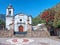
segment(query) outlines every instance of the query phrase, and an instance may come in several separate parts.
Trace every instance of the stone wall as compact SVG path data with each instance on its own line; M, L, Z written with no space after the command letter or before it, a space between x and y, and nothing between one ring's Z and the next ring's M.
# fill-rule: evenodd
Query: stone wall
M27 33L25 37L38 37L36 38L41 37L49 37L50 36L46 31L42 30L34 30L36 31L27 32ZM0 30L0 38L2 38L13 37L14 36L13 31L5 30ZM19 35L20 37L20 34Z
M48 31L46 27L45 27L43 28L41 29L43 30L39 29L29 32L28 30L27 37L50 37L50 33Z
M49 37L50 36L46 31L42 30L34 30L36 31L32 31L26 35L28 36L26 37Z
M0 30L0 38L4 38L11 37L13 36L13 32L9 30Z

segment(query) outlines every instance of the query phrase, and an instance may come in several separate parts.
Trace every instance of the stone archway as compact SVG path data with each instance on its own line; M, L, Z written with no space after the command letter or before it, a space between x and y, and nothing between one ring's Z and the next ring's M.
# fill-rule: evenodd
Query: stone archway
M23 32L23 26L22 25L18 27L19 31L19 32Z

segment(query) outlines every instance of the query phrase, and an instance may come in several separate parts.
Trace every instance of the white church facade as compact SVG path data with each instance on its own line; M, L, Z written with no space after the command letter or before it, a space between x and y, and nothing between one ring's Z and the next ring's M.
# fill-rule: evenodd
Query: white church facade
M21 13L19 14L14 15L14 7L13 9L12 5L9 5L7 9L6 10L6 28L7 30L11 30L11 29L15 31L13 32L24 32L29 30L33 28L31 27L32 25L32 17Z

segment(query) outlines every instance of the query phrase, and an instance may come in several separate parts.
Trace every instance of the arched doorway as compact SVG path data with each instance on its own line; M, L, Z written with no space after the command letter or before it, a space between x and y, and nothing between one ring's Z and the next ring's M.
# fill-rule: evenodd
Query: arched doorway
M18 30L19 28L19 32L23 32L23 26L21 26L23 25L19 26Z

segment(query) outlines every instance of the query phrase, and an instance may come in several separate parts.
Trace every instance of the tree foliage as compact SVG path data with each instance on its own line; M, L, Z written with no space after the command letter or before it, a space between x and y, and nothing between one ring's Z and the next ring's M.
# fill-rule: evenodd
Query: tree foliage
M57 4L57 5L50 9L46 10L43 12L42 13L40 17L43 21L44 19L46 23L52 25L50 26L55 26L53 27L58 28L59 27L60 29L60 3Z
M0 19L0 25L5 25L5 21L4 21Z
M57 28L59 27L60 29L60 11L57 11L54 17L55 17L53 24L54 27Z
M40 18L43 20L45 20L46 23L50 25L52 25L54 20L55 11L51 9L49 9L45 11L41 14Z
M36 25L40 23L45 23L45 21L40 19L40 15L32 19L33 24L31 25Z

